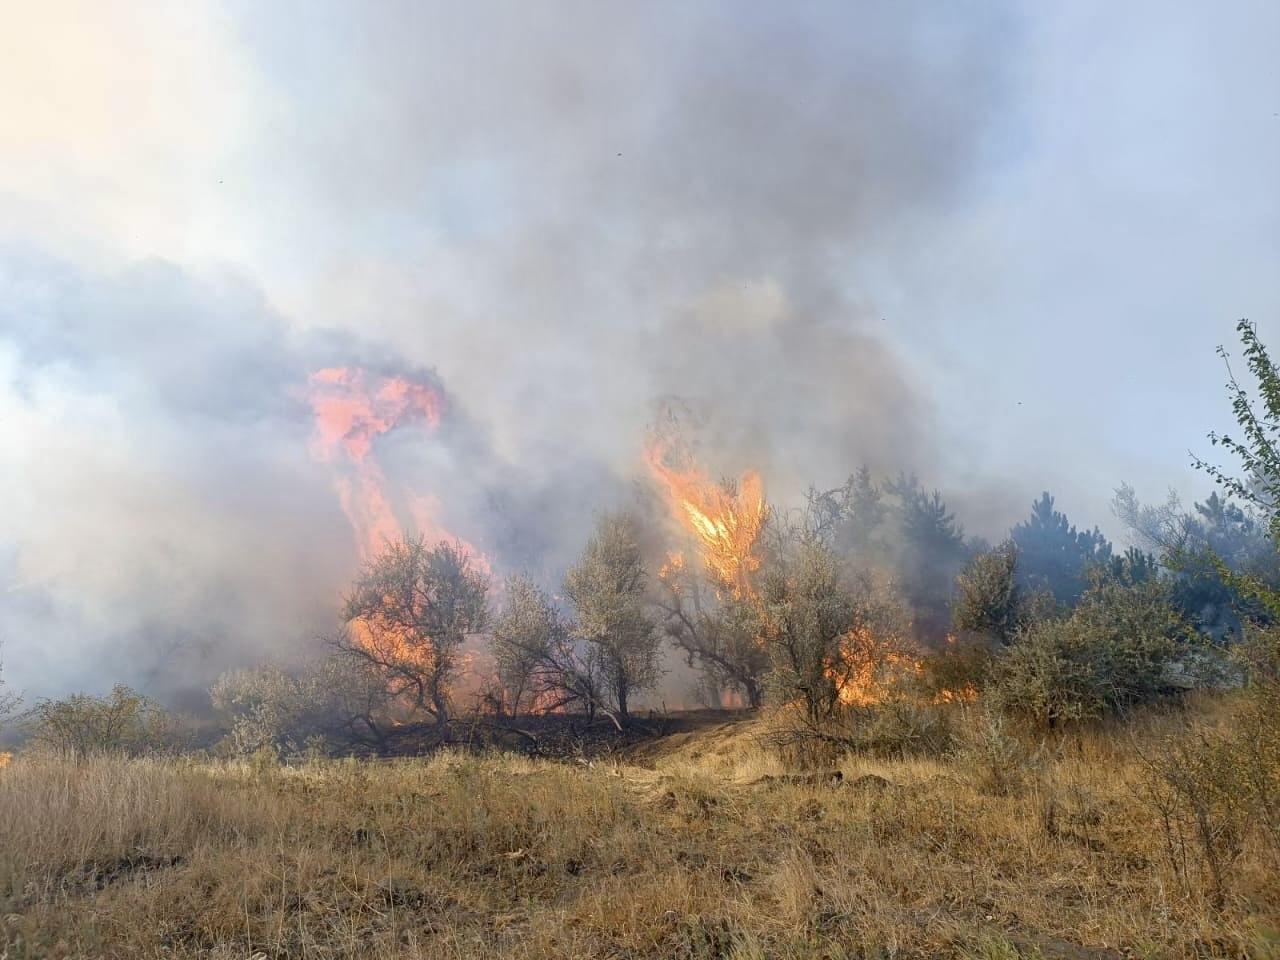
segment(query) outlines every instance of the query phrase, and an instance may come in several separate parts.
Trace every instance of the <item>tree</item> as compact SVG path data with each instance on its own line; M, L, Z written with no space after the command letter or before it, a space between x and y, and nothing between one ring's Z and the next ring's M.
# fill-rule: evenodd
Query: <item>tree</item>
M585 710L589 719L602 707L599 659L593 647L575 639L574 631L547 594L525 575L508 578L505 589L506 601L494 625L490 641L500 679L510 699L512 715L516 715L526 693L539 710L547 711L576 706Z
M1059 603L1069 605L1075 603L1087 587L1087 572L1094 567L1111 562L1112 546L1096 527L1093 531L1076 530L1063 513L1054 510L1054 498L1045 491L1041 498L1033 504L1031 518L1013 527L1011 537L1019 553L1020 580L1022 584L1032 589L1047 588Z
M771 657L770 686L781 703L801 701L807 722L814 727L831 718L839 704L840 687L836 671L840 664L841 641L853 626L854 600L841 583L836 555L830 548L818 543L800 544L795 558L770 570L762 585L763 635Z
M475 569L462 547L442 542L430 547L419 537L391 543L360 573L344 604L343 618L348 628L333 642L338 649L352 658L366 662L382 675L392 696L405 707L411 720L429 716L438 726L449 722L449 695L458 670L458 653L467 635L482 631L487 621L488 575Z
M957 578L955 596L952 609L954 627L960 632L1004 645L1012 639L1025 618L1025 598L1016 576L1018 556L1016 546L1010 541L998 548L975 556Z
M891 507L885 500L884 492L874 479L869 468L865 464L840 487L824 491L811 486L808 492L804 526L807 532L841 552L851 552L864 557L882 555L886 549L887 525L891 515Z
M1280 434L1280 374L1251 322L1242 319L1237 325L1248 369L1255 379L1262 410L1260 414L1254 400L1236 378L1225 348L1219 347L1219 354L1227 365L1228 377L1227 388L1240 434L1210 433L1209 438L1213 445L1224 449L1240 461L1242 475L1235 476L1222 467L1196 458L1195 465L1206 472L1230 495L1257 508L1265 518L1273 541L1280 544L1280 450L1276 447Z
M938 491L926 492L914 476L900 476L888 489L897 496L903 554L898 564L904 594L913 611L916 635L923 640L940 640L947 631L950 620L950 606L955 579L970 557L963 530L947 507Z
M1251 504L1240 505L1214 491L1205 501L1194 503L1191 511L1184 511L1178 495L1171 491L1163 504L1151 505L1140 504L1133 488L1125 483L1116 491L1112 509L1141 547L1159 552L1159 563L1172 578L1174 601L1200 632L1216 641L1237 640L1242 636L1245 621L1270 622L1266 606L1236 587L1223 572L1243 576L1270 590L1280 589L1280 554L1270 537L1268 525Z
M531 688L536 671L547 656L557 634L564 632L560 617L549 600L527 576L513 576L505 582L506 601L493 626L490 642L497 674L513 716L518 715L525 692Z
M1113 581L1130 586L1153 580L1161 574L1155 555L1131 546L1122 554L1114 555L1103 569L1107 577Z
M664 598L658 602L665 615L664 629L674 645L683 652L690 666L698 665L702 669L707 688L714 691L732 690L738 692L751 708L762 704L764 677L769 667L769 655L761 636L761 621L758 608L752 596L736 596L730 591L706 584L682 563L671 562L665 566L659 576Z
M823 491L810 487L800 531L806 538L822 543L852 562L857 569L893 572L913 613L912 624L918 639L940 640L948 628L954 579L974 552L961 527L937 490L927 492L914 475L900 474L896 479L878 485L865 465L839 488Z
M604 685L622 722L627 722L632 694L654 687L660 674L658 659L659 637L654 624L643 609L647 575L640 550L635 520L625 513L602 514L579 562L566 573L565 590L576 611L576 634L593 648L603 674Z

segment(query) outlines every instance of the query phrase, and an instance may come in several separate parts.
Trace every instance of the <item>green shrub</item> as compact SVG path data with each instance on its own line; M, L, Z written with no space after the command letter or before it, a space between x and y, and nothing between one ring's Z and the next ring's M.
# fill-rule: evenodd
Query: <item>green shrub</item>
M993 697L1000 708L1046 727L1100 716L1154 699L1170 690L1171 666L1192 651L1189 629L1170 601L1166 585L1157 580L1126 584L1100 575L1070 616L1035 621L1021 630L1009 646L998 653L993 670Z
M1016 634L1024 619L1024 595L1016 580L1017 550L1011 542L996 549L977 554L957 577L955 595L952 605L953 625L962 634L1005 644Z
M375 666L337 651L297 672L290 672L277 665L265 665L254 669L230 671L219 678L210 691L212 703L228 725L227 747L236 755L251 757L263 751L292 758L339 750L381 751L387 748L391 734L406 727L396 725L388 690Z
M21 726L33 747L79 758L105 754L137 755L175 751L183 745L183 730L176 717L148 698L124 685L116 685L109 696L101 697L80 693L61 699L43 699L21 717Z

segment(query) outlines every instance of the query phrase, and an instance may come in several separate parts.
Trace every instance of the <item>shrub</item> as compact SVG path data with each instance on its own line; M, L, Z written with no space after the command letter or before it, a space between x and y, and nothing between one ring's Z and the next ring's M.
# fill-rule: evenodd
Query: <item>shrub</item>
M1010 732L1004 717L994 710L982 710L965 717L965 722L960 725L954 755L959 764L966 769L980 792L996 796L1020 795L1024 791L1036 770L1038 757L1025 743Z
M900 695L868 707L853 707L847 712L851 732L849 736L851 748L883 757L900 759L915 756L940 756L952 747L955 734L952 711L909 695Z
M995 662L991 694L996 705L1006 712L1027 718L1044 727L1053 727L1063 722L1076 721L1100 715L1105 708L1104 673L1096 659L1091 645L1070 620L1058 619L1034 624L1020 633L1013 644L1001 653Z
M949 702L975 699L988 684L993 670L994 652L989 644L980 640L952 639L941 649L928 654L922 658L920 675L916 678L916 685L924 698L937 702Z
M1262 841L1273 859L1277 876L1280 876L1280 629L1273 628L1266 631L1254 631L1240 651L1249 685L1235 720L1231 747L1232 759L1253 819L1259 827Z
M171 751L181 746L182 732L176 718L150 699L123 685L117 685L107 697L97 697L83 693L56 700L43 699L21 717L21 725L33 747L79 758L103 754L137 755Z
M1246 791L1236 773L1234 745L1229 739L1204 733L1169 739L1155 756L1148 758L1141 794L1157 814L1165 842L1165 853L1173 871L1190 890L1198 872L1208 889L1210 901L1220 911L1225 903L1230 867L1242 852L1247 816Z
M1166 585L1157 580L1126 584L1100 576L1070 616L1036 621L1019 631L1012 644L1000 652L993 669L995 701L1005 710L1028 718L1045 727L1090 718L1152 700L1168 690L1171 666L1190 649L1187 639L1188 629L1169 599Z
M956 594L951 607L954 627L961 633L1006 644L1016 633L1023 621L1024 605L1023 592L1016 579L1017 549L1011 542L996 549L976 555L956 579Z
M211 701L229 725L227 744L236 755L250 756L265 750L278 755L293 757L337 750L386 750L396 733L410 728L396 722L391 696L378 669L368 662L337 652L294 673L274 664L250 670L234 670L221 676L210 691Z

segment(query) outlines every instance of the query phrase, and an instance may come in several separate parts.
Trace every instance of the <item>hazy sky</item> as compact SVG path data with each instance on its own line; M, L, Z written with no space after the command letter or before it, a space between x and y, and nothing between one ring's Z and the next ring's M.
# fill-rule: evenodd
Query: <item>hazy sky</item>
M383 454L391 480L437 500L450 526L510 564L554 567L574 548L593 510L617 501L641 475L638 451L658 398L676 394L701 412L711 469L732 473L756 465L779 498L867 463L881 470L913 469L944 491L972 530L995 537L1047 487L1074 521L1118 532L1106 509L1114 486L1128 480L1147 498L1205 492L1187 457L1229 414L1215 351L1244 316L1280 337L1280 5L1273 2L859 3L120 3L0 0L0 650L10 679L33 690L147 675L156 645L184 645L211 663L237 662L323 629L354 552L329 472L308 453L307 375L320 367L353 363L438 381L452 400L452 426L434 440L390 438Z

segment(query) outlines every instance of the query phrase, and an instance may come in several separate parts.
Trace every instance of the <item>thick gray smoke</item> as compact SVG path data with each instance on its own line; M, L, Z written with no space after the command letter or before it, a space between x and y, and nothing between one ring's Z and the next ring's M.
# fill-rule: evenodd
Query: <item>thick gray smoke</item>
M35 693L132 681L160 692L200 686L224 666L277 655L332 625L338 594L356 562L352 536L327 467L311 456L307 375L324 366L355 365L443 384L449 406L442 430L387 433L376 450L391 488L435 497L445 526L484 549L499 571L528 566L551 583L582 542L594 511L628 500L642 475L641 446L658 397L679 396L698 412L712 473L759 469L774 496L793 498L811 480L837 480L858 465L929 472L938 457L932 398L919 373L886 343L879 309L850 288L850 265L926 235L963 198L1007 110L1006 79L1018 47L1018 25L996 7L888 4L465 4L247 5L226 29L256 108L218 173L222 218L236 223L214 273L164 261L90 263L55 239L0 247L0 642L8 678Z

